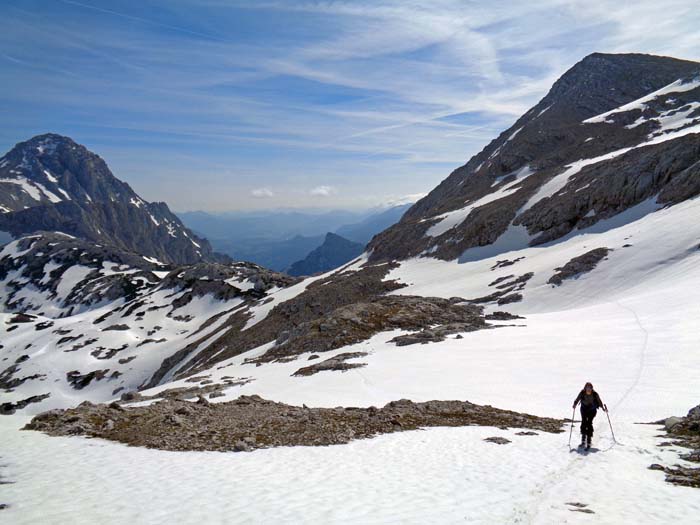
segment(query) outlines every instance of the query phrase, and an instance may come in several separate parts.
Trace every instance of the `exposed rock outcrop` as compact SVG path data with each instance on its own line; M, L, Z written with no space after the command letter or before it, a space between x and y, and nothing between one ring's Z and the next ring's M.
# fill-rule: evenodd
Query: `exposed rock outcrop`
M554 433L562 432L562 420L534 416L461 401L432 401L417 403L407 400L393 401L381 408L307 408L272 402L253 395L222 403L194 403L186 401L166 400L142 407L125 408L120 406L96 405L86 401L74 409L49 411L35 417L23 429L41 431L55 436L82 435L107 439L132 445L169 450L247 451L278 446L312 446L340 444L381 434L435 426L462 426L475 425L522 428Z
M312 365L300 368L292 375L297 376L309 376L324 371L340 371L344 372L356 368L360 368L367 365L364 363L348 363L347 360L363 357L369 354L365 352L346 352Z
M672 439L672 444L686 448L690 451L679 456L682 460L700 463L700 404L689 411L685 417L671 417L663 421L667 436ZM700 488L700 467L696 468L678 465L672 466L653 464L649 468L653 470L660 470L666 473L666 481L679 485Z
M602 247L591 250L580 256L573 258L562 267L554 269L557 271L547 282L557 286L561 285L564 280L574 278L582 274L592 271L608 254L611 250L605 247Z
M450 333L464 332L482 329L488 326L483 317L483 310L477 306L464 304L464 300L460 298L446 299L430 297L390 295L376 298L369 302L358 302L338 308L321 317L298 325L290 331L272 348L250 362L264 362L273 360L284 359L308 352L324 352L363 341L380 332L396 329L425 331L413 336L424 342L441 340ZM408 340L399 337L394 340L398 345L411 344Z

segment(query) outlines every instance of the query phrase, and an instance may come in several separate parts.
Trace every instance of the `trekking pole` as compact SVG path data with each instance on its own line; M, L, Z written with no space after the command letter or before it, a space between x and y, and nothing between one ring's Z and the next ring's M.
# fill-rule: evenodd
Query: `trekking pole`
M574 406L572 414L571 423L570 435L568 447L571 448L571 441L574 424L575 410L575 406Z
M617 444L617 442L614 433L611 423L608 410L606 405L604 405L605 410L606 414L609 424L614 443Z

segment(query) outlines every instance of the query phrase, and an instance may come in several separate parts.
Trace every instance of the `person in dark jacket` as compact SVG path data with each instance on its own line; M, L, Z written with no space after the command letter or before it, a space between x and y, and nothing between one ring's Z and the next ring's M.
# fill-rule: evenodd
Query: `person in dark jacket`
M586 450L590 448L593 434L593 419L595 418L598 407L607 412L607 407L602 401L599 395L594 389L592 383L587 382L575 400L573 406L574 410L580 402L581 406L580 410L582 419L581 426L581 446L585 446Z

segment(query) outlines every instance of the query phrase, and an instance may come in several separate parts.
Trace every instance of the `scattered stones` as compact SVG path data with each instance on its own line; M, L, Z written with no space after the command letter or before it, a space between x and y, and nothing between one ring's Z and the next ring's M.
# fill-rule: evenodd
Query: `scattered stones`
M38 403L50 397L50 393L46 393L44 394L31 396L13 403L12 402L8 402L0 404L0 415L10 415L15 414L16 410L20 410L24 408L28 405L34 403Z
M233 450L237 452L247 451L251 450L249 445L245 442L241 440L238 440L234 445Z
M692 462L700 463L700 404L689 411L686 417L670 417L658 423L662 423L667 435L674 440L669 445L684 447L692 451L679 455L681 459ZM663 471L666 475L666 481L677 485L700 488L700 468L686 467L678 465L671 467L653 463L648 469Z
M344 372L352 369L366 366L366 363L347 363L346 360L362 357L369 355L365 352L349 352L339 354L333 357L312 365L301 368L292 374L294 376L309 376L322 371L340 371Z
M65 336L59 339L56 343L57 346L73 341L75 341L83 337L83 334L80 334L76 336Z
M563 432L563 421L513 412L461 401L431 401L419 404L408 400L393 401L383 407L355 408L314 408L294 406L268 401L254 395L220 403L201 403L202 397L196 403L165 397L159 402L144 406L114 410L109 406L84 403L73 409L48 411L33 418L24 430L38 430L53 435L83 435L102 438L137 446L170 450L246 451L277 446L313 446L339 444L380 434L437 426L460 426L477 425L507 428L523 428L555 433ZM510 442L504 438L494 438L498 444Z
M509 304L522 301L523 298L522 294L518 293L514 293L502 297L498 299L497 303L498 305L502 305Z
M590 514L596 513L592 510L587 508L588 504L581 503L577 502L569 502L565 504L574 508L572 508L567 509L574 512L578 512Z
M131 402L135 401L139 401L141 400L143 396L138 392L134 391L130 391L122 394L120 399L123 401Z
M196 404L205 406L209 406L210 404L210 403L206 398L201 395L199 395L197 400L196 403Z
M673 416L664 420L664 426L667 431L671 430L677 425L683 421L682 418Z
M162 343L167 341L167 339L165 338L156 339L148 338L140 342L135 346L139 347L151 343Z
M489 437L484 439L484 441L490 442L501 445L511 443L511 441L503 437L493 436L494 437Z
M125 331L130 330L129 326L125 324L116 324L108 326L102 329L103 333L105 331Z
M503 311L495 311L491 313L486 315L485 318L486 320L501 321L507 321L511 320L524 319L524 317L507 312Z
M85 374L82 374L78 371L71 371L66 374L66 378L73 388L80 390L87 386L94 380L98 381L104 378L110 370L108 368L103 370L95 370Z
M508 304L522 300L522 296L519 292L523 290L526 284L534 275L531 271L518 277L510 276L493 281L489 286L495 286L498 290L490 294L469 300L470 303L477 304L491 303L495 302L499 305Z
M107 360L112 358L118 353L128 349L129 345L125 342L123 345L117 348L111 348L99 347L91 352L92 356L99 360ZM90 344L96 340L90 340L85 343Z
M554 269L557 271L547 282L556 286L560 286L564 280L574 278L582 274L592 271L598 264L602 260L607 256L611 249L604 247L591 250L580 256L573 258L562 267Z
M526 257L522 256L512 260L504 259L506 260L498 260L495 265L491 267L491 271L493 271L499 268L510 266L516 263L525 258Z
M19 377L13 377L21 370L17 363L15 363L1 372L0 373L0 389L11 390L19 386L28 381L45 378L46 374L34 374L29 376Z
M24 313L19 313L10 318L7 322L10 324L22 323L26 323L33 322L36 318L36 316Z
M538 435L538 433L531 431L518 431L520 432L516 432L515 435L522 436L529 436Z
M185 382L193 383L197 383L204 380L208 379L212 375L196 375L198 376L193 376L186 379Z

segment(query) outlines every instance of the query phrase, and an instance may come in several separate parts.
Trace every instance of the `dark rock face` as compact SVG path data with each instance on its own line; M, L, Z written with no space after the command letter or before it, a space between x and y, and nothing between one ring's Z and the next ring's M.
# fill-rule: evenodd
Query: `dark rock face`
M566 279L574 278L578 275L592 271L610 252L609 248L602 247L594 249L580 256L573 258L562 267L554 269L558 271L546 282L559 286Z
M266 362L274 360L285 360L303 353L328 351L366 340L377 333L393 329L424 330L411 336L417 341L409 341L407 336L397 337L394 341L399 345L421 342L440 341L451 333L472 331L488 327L480 307L463 304L464 300L459 298L447 299L428 297L391 295L375 298L370 302L358 302L338 308L325 315L304 323L300 323L272 348L251 362Z
M511 226L525 228L531 245L552 241L576 229L584 228L611 217L657 194L661 204L673 204L699 194L700 134L691 134L656 144L636 147L664 133L659 118L678 112L687 115L686 127L700 123L700 111L692 103L700 102L700 87L661 95L647 103L644 110L636 109L615 113L604 120L584 122L656 91L678 80L693 81L700 73L700 64L666 57L632 54L613 55L596 53L585 58L562 76L543 99L463 166L457 169L435 189L406 212L401 221L377 236L369 243L370 261L396 260L423 255L449 260L460 257L467 249L492 244ZM578 160L596 158L626 148L634 148L626 153L585 166L549 194L539 197L538 190ZM444 231L438 226L445 214L464 209L451 226ZM489 198L497 191L499 199Z
M700 404L690 410L686 417L670 417L664 421L666 433L673 440L671 445L689 448L690 452L681 455L680 458L686 461L700 463ZM658 464L653 464L649 468L653 470L659 470L666 473L666 481L679 485L700 488L700 468L685 467L677 465L673 467L665 466Z
M108 439L132 445L169 450L247 451L278 446L322 446L345 443L382 434L435 426L462 426L475 425L524 428L554 433L561 433L564 421L518 413L461 401L432 401L417 403L407 400L393 401L381 408L316 408L300 407L267 401L254 394L223 403L196 403L169 399L143 407L124 408L120 406L94 404L85 402L73 409L48 411L33 418L23 430L37 430L53 435L84 435Z
M362 244L353 242L333 233L328 233L322 245L311 252L306 258L291 265L287 273L294 276L311 275L328 271L338 267L350 261L360 255L363 251L364 247Z
M16 237L39 231L59 231L87 240L156 258L165 263L190 263L203 260L224 260L213 252L207 240L199 238L186 228L164 203L149 203L140 198L129 185L115 178L102 158L66 137L54 134L44 134L18 144L0 160L0 230L8 231Z

